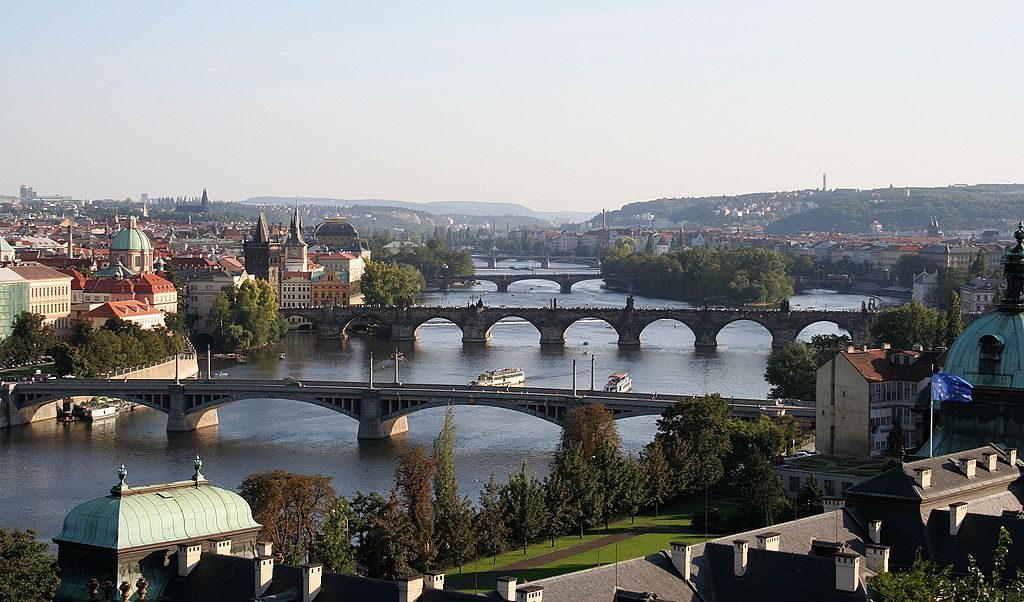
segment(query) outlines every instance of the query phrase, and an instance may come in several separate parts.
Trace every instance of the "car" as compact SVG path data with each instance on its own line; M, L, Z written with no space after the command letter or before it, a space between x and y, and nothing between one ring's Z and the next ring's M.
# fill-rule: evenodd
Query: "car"
M76 377L75 375L71 374L66 374L62 376L61 377L61 378L70 379L75 379Z
M290 380L286 382L286 386L288 386L303 387L304 385L300 381L296 380Z

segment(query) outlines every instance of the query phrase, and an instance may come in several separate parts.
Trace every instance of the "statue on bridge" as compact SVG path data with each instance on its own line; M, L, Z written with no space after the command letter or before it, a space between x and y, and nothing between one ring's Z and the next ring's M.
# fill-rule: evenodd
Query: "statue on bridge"
M627 297L626 302L626 310L629 311L633 311L635 308L634 302L635 303L634 297L632 294Z
M789 312L790 310L790 300L788 299L782 299L780 302L780 308L779 306L780 311L785 312Z

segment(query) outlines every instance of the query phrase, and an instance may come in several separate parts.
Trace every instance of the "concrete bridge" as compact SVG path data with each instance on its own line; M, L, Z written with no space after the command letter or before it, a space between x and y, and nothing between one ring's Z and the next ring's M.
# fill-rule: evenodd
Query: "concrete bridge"
M515 260L522 261L534 261L539 263L542 268L550 268L552 261L561 262L600 267L601 263L599 257L589 257L534 255L498 254L490 255L480 254L471 254L473 259L481 260L487 262L487 267L492 269L497 267L497 263L501 261Z
M440 291L445 292L449 291L453 283L469 280L492 282L497 285L497 292L507 292L511 283L527 280L541 280L553 282L559 284L561 293L567 294L572 292L572 286L579 282L590 280L602 280L603 276L598 272L559 272L545 273L524 272L512 274L498 274L478 273L473 275L457 276L443 276L431 280L431 284L436 285Z
M376 325L387 331L392 341L415 341L420 326L432 319L442 319L452 322L461 329L463 343L483 343L490 340L492 327L504 318L519 318L533 324L540 333L540 343L544 345L564 345L566 330L577 321L591 319L603 320L617 332L619 346L640 346L642 331L653 322L663 319L674 320L687 326L695 334L695 347L712 348L717 347L717 336L725 326L738 321L750 321L760 324L771 334L773 347L780 348L794 341L802 330L812 324L828 321L849 332L855 345L866 341L875 314L858 311L784 311L773 309L733 308L609 308L581 307L571 308L459 307L417 306L405 308L357 306L353 307L280 309L282 316L311 323L317 330L320 337L345 337L353 325Z
M542 388L505 388L447 385L397 384L374 388L365 383L306 381L201 379L176 381L172 379L132 380L78 379L56 379L40 382L5 383L0 391L1 401L11 426L32 422L35 413L57 401L75 396L109 396L138 404L168 414L167 432L186 432L218 424L217 409L227 404L252 399L280 399L302 402L326 408L359 421L358 439L383 439L408 430L407 415L420 410L451 405L469 405L495 407L523 413L560 425L568 409L580 405L603 403L617 419L648 415L659 415L669 406L686 396L641 394ZM799 419L814 421L814 404L783 404L761 400L732 400L733 414L743 418L753 418L762 414L776 416L789 413Z

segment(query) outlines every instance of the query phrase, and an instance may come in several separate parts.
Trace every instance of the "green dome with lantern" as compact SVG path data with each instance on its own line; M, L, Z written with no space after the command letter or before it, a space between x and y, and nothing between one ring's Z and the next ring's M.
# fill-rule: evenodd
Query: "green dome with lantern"
M110 251L152 251L152 246L148 237L142 229L137 226L137 222L134 216L130 218L128 227L127 227L116 234L111 243Z

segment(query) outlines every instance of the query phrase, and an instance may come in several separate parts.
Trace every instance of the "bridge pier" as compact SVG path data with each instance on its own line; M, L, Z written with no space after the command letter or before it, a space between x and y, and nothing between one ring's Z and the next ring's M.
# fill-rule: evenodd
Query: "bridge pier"
M717 348L717 333L703 330L694 330L695 340L695 347L701 349L713 349Z
M381 420L382 409L379 394L375 392L366 392L362 397L358 432L356 438L364 440L376 440L385 439L408 431L407 416L402 416L387 420Z
M539 328L541 335L540 345L565 345L565 329L560 326L540 326Z
M498 280L494 280L497 287L497 292L504 293L508 292L509 282L505 280Z
M564 281L559 283L560 285L560 292L563 294L569 294L572 292L572 288L573 282L571 281Z
M417 332L417 328L410 325L394 323L392 322L390 340L394 342L407 342L416 341L418 337Z
M620 347L639 347L641 343L640 333L631 330L623 332L620 330L617 343Z
M216 409L186 413L184 387L183 385L171 385L170 389L167 428L167 432L188 432L212 426L216 426L219 422L219 417Z
M546 257L540 260L540 262L541 268L546 269L550 269L551 265L551 259L548 257Z
M491 269L493 269L497 267L497 261L496 257L492 256L487 258L487 267Z

